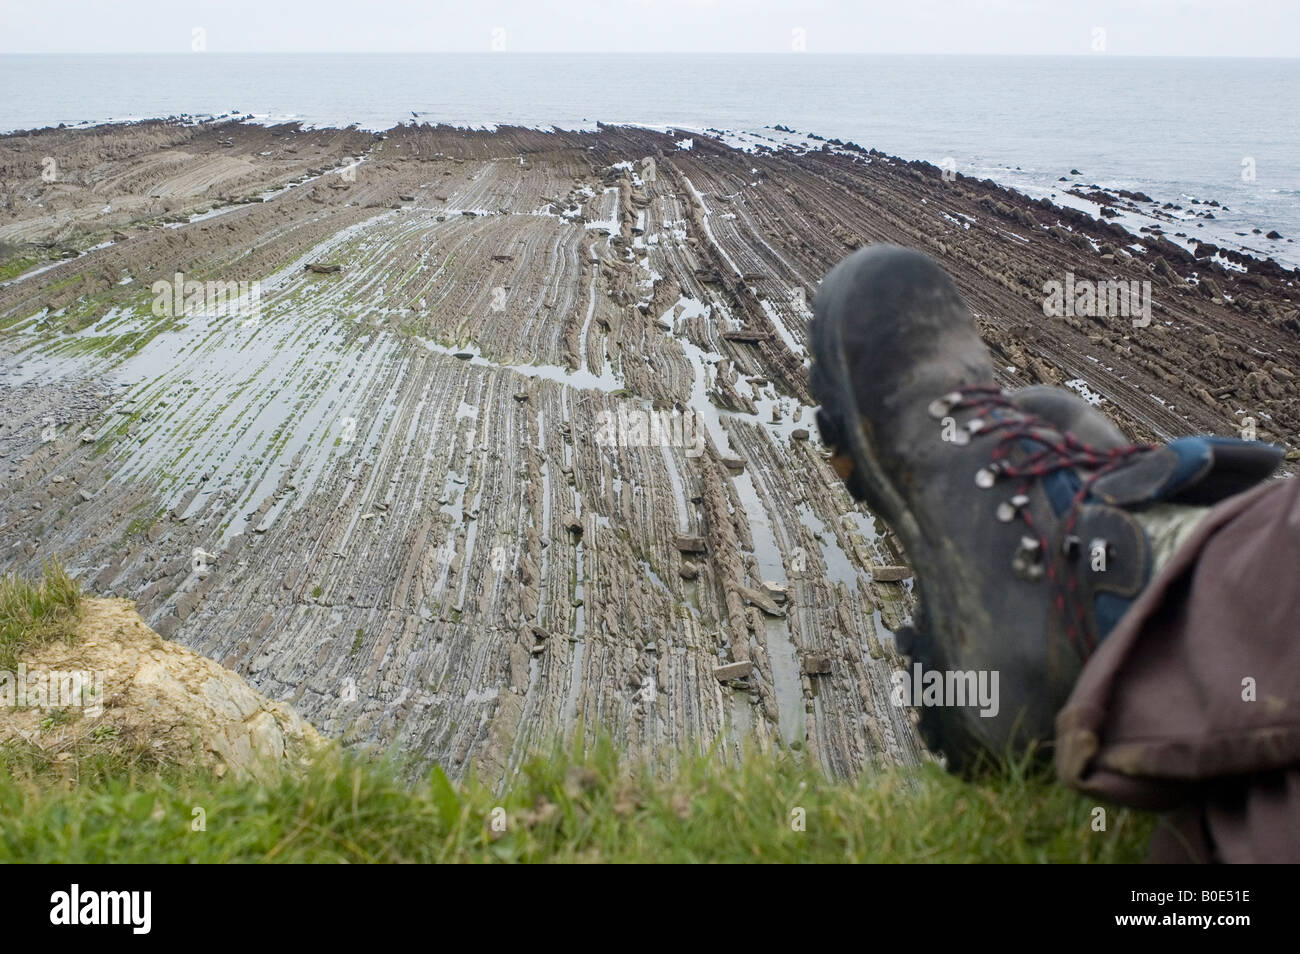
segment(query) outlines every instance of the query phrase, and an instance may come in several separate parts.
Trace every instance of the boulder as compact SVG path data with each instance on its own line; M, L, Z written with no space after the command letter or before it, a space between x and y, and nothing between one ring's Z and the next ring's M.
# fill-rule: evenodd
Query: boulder
M914 575L912 569L906 566L887 565L871 566L870 570L873 580L877 582L894 582L909 579Z
M809 654L804 657L802 667L804 674L813 675L830 674L832 671L832 665L830 657L822 654Z
M748 676L753 671L753 662L748 660L715 666L712 672L718 681L723 682Z
M675 544L678 550L683 553L705 553L707 550L706 540L703 536L684 535L678 534L675 540Z
M780 618L786 615L784 611L777 606L773 599L761 591L748 587L738 587L737 592L748 602L767 615Z

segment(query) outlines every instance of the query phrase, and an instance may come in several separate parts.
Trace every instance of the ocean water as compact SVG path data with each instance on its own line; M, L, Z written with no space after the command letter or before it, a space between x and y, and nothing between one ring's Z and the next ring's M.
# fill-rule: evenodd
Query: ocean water
M1300 59L942 56L823 55L375 54L189 54L136 55L0 55L0 130L184 114L251 113L261 119L382 129L411 119L464 125L513 124L590 128L596 121L765 133L776 124L934 163L951 156L959 172L993 179L1039 197L1067 186L1058 179L1143 191L1162 201L1216 198L1231 210L1187 231L1211 241L1236 241L1289 265L1300 264ZM1285 239L1271 242L1249 233L1255 227L1280 230Z

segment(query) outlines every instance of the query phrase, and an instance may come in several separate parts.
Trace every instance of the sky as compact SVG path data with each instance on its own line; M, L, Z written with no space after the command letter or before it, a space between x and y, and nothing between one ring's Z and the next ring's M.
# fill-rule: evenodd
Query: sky
M0 53L263 52L637 52L1032 54L1200 56L1300 56L1300 0L450 0L0 0Z

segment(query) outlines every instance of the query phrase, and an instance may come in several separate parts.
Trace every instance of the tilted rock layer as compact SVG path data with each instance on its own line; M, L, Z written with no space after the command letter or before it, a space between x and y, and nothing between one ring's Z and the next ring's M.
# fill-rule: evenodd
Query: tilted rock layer
M412 124L383 134L228 124L183 128L153 124L0 137L6 192L0 236L34 264L0 290L0 567L31 572L56 555L97 592L133 598L160 634L218 660L334 737L402 747L418 760L501 779L534 747L583 726L651 758L709 744L731 759L748 743L789 745L837 776L922 757L906 711L890 703L895 631L914 609L905 556L885 528L847 496L818 441L806 376L808 308L822 275L854 247L883 240L920 248L943 262L970 303L1005 385L1075 382L1103 398L1102 408L1140 440L1197 432L1237 433L1248 415L1264 438L1293 442L1300 417L1295 275L1267 262L1199 259L1168 242L939 170L847 146L744 152L710 138L604 126L596 132L470 131ZM1045 316L1043 285L1067 276L1152 282L1153 322ZM184 281L259 282L256 309L236 314L154 308L178 272ZM59 182L42 183L42 156L59 157Z

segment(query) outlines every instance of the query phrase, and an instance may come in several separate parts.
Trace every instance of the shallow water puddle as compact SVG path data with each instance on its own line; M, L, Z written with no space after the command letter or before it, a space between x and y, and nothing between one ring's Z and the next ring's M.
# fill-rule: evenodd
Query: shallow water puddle
M790 636L788 620L764 617L764 640L771 667L781 736L787 743L803 740L804 722L802 687L796 648ZM772 528L770 514L756 490L750 472L746 471L729 476L749 525L756 559L763 579L784 583L788 581L781 552ZM698 420L702 420L712 442L721 454L734 453L723 422L723 415L709 398L709 366L719 359L684 337L673 335L692 365L694 374L689 405ZM703 307L692 299L683 298L677 303L697 316ZM675 306L664 313L664 321L675 310Z
M827 578L835 582L843 583L857 591L861 573L840 546L835 536L815 514L807 504L799 504L797 510L800 522L810 531L819 542L827 569Z
M586 369L574 370L550 364L503 364L484 357L478 347L472 344L454 348L421 337L420 342L428 351L438 354L456 357L470 365L514 372L528 378L552 381L563 386L584 390L593 390L610 393L624 389L625 385L621 378L607 365L599 376Z

